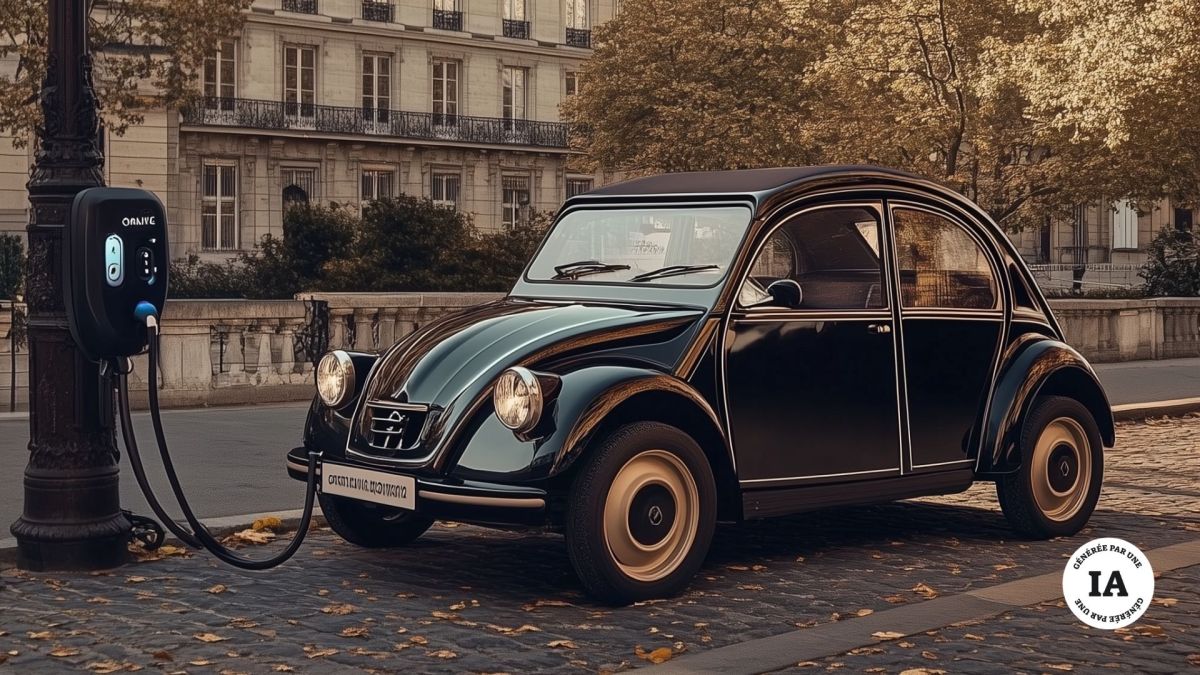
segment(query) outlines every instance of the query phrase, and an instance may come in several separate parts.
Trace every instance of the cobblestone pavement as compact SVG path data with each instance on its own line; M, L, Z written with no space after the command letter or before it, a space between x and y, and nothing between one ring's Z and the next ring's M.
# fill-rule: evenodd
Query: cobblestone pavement
M25 574L9 569L0 574L0 668L28 671L147 669L171 672L326 672L355 669L464 672L614 670L646 664L638 654L697 651L838 620L1061 569L1065 559L1080 543L1097 536L1122 536L1145 550L1200 537L1200 417L1120 426L1117 449L1108 455L1108 486L1090 526L1076 537L1045 542L1015 540L998 512L990 484L952 497L833 511L719 529L710 557L696 582L682 597L621 608L602 607L585 599L570 569L561 537L440 524L409 549L382 552L357 549L320 529L292 563L270 573L245 573L227 568L202 555L171 556L111 572L82 576ZM1064 608L1051 605L1021 609L980 626L957 627L828 659L811 669L914 668L987 671L1014 668L1053 672L1063 666L1179 670L1200 660L1196 583L1200 570L1189 567L1160 580L1159 600L1129 634L1111 635L1085 628Z

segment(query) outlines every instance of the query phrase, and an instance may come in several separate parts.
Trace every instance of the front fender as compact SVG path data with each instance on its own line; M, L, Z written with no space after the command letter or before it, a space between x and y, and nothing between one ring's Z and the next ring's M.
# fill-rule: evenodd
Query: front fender
M699 414L709 419L716 429L720 428L717 415L702 395L682 380L655 370L626 366L593 366L562 375L561 386L553 404L546 411L552 418L538 427L544 430L539 438L523 440L498 422L488 401L469 426L464 446L449 472L453 476L465 479L519 482L523 483L551 479L564 473L580 455L599 427L616 408L633 396L655 392L673 396L694 405Z
M979 474L1009 474L1020 467L1021 457L1019 438L1024 421L1038 395L1044 393L1061 395L1076 399L1086 406L1094 417L1105 445L1110 447L1115 441L1115 426L1109 402L1096 374L1084 357L1066 343L1036 334L1025 334L1016 339L1005 352L1002 360L1003 366L995 387L981 450Z

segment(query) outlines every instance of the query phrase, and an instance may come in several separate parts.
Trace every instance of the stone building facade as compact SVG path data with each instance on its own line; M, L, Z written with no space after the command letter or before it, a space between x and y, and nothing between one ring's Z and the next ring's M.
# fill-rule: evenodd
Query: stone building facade
M185 111L150 110L144 122L120 136L105 133L108 184L153 189L167 205L174 253L219 258L253 247L264 235L281 233L283 209L289 200L358 205L373 198L401 194L424 196L471 214L480 229L499 229L538 210L555 210L567 196L613 179L575 171L558 106L579 85L578 66L590 55L591 27L612 17L617 0L255 0L240 34L215 46L201 74L202 101ZM25 183L32 153L0 138L0 230L23 230L26 219Z

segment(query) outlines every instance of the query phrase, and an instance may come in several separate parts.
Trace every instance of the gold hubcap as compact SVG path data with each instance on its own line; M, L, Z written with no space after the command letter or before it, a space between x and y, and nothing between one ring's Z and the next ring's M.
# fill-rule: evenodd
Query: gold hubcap
M699 522L699 494L695 481L684 463L673 454L662 450L653 449L642 452L631 459L619 470L609 489L604 506L603 525L605 542L611 555L622 572L637 581L652 582L667 576L681 565L695 539Z
M1062 417L1053 420L1044 429L1036 442L1031 459L1031 480L1034 499L1044 516L1051 520L1059 522L1068 520L1078 513L1085 502L1090 488L1092 472L1092 461L1089 442L1082 425L1072 418Z

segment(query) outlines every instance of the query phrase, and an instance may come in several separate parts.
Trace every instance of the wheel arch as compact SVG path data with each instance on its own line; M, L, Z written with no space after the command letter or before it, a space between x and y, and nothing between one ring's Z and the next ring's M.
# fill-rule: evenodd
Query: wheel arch
M1115 442L1115 424L1110 404L1099 380L1091 366L1082 355L1065 343L1036 334L1028 334L1020 337L1006 350L1000 375L997 382L981 451L978 474L1009 474L1019 468L1021 460L1020 439L1021 430L1039 396L1056 395L1077 400L1088 409L1096 423L1105 447L1111 447Z
M718 495L718 518L724 520L740 520L741 501L735 472L719 417L705 398L684 381L663 373L645 373L638 375L629 373L596 393L585 408L576 417L570 431L556 450L551 471L551 476L565 476L573 473L572 468L587 452L591 442L627 424L645 421L659 422L676 427L693 438L705 453L713 473Z

